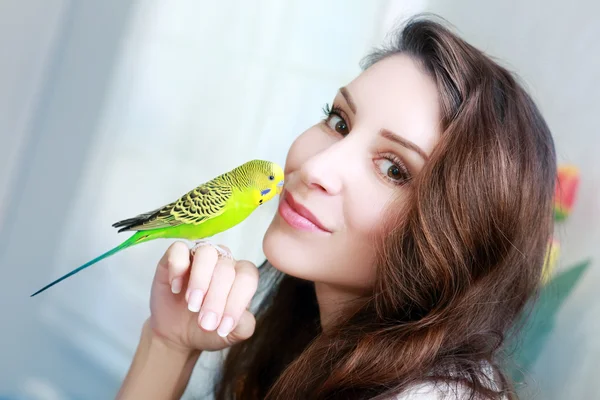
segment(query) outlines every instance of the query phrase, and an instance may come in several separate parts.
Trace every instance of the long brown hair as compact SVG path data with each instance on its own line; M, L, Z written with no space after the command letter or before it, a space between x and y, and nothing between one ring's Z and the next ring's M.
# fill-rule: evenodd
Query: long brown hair
M378 239L377 281L370 296L358 309L325 333L321 330L317 302L313 283L282 274L266 263L260 267L262 284L269 289L257 308L257 330L251 338L230 348L215 389L216 399L379 399L389 398L414 384L428 381L459 385L470 390L472 398L517 398L500 356L507 335L531 298L535 295L553 226L552 205L556 168L554 144L549 130L532 99L509 71L457 36L443 24L419 15L405 23L389 44L369 55L363 62L363 69L386 57L400 53L410 55L436 81L442 106L441 137L429 160L413 182L409 201L400 213L391 210L385 238ZM484 364L490 367L494 376L484 373Z

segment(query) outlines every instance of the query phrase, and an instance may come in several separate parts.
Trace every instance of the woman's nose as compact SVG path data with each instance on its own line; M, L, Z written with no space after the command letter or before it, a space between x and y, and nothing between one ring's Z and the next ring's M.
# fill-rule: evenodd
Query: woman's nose
M330 195L334 195L339 194L342 188L342 182L335 160L333 160L324 153L320 153L304 162L300 170L301 180L310 188L319 190L325 192Z

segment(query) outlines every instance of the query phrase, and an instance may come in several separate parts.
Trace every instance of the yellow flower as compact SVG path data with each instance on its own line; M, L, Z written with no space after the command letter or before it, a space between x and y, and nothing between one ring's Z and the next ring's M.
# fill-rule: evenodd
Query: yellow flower
M541 280L543 285L544 285L550 280L560 254L560 245L557 239L553 238L550 242L548 248L548 255L545 261L542 272Z

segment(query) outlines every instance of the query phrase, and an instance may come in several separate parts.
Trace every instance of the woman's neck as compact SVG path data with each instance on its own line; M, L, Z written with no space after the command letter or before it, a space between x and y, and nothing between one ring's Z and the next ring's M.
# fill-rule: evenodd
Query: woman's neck
M360 290L337 286L319 282L315 282L315 288L316 296L319 308L322 331L326 332L330 328L337 318L354 310L364 303L364 293Z

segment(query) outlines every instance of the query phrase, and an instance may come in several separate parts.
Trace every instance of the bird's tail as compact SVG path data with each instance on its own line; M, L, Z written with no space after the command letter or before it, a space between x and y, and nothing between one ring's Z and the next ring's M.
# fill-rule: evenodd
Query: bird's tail
M141 232L139 231L119 245L112 249L93 259L68 273L50 283L31 295L29 296L32 297L44 291L58 283L79 272L102 260L115 254L120 251L137 244L141 243L150 239L150 235L146 232Z

